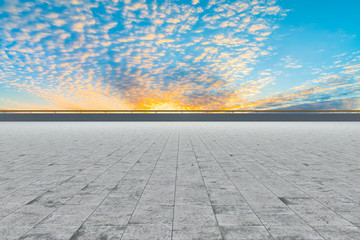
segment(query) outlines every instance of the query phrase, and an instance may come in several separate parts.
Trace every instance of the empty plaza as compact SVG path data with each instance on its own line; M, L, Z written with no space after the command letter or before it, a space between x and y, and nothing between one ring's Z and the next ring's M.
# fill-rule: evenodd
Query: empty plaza
M339 240L360 239L360 123L356 122L41 122L0 122L0 239L182 239L248 239L252 240L275 239L330 239Z

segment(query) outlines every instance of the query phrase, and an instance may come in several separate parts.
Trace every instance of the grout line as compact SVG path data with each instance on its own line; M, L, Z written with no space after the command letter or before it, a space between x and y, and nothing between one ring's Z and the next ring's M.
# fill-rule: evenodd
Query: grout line
M58 183L54 186L45 190L40 195L36 197L32 200L25 204L20 206L13 211L6 215L1 218L0 219L2 219L8 216L17 211L28 204L28 203L37 199L45 194L51 190L57 187L63 183L75 177L80 173L83 172L81 171L70 176L66 179ZM4 197L8 196L17 192L22 189L43 179L54 173L61 171L62 171L70 166L66 166L62 168L52 172L39 179L13 192L5 196ZM94 165L96 165L96 162L92 162L89 166L86 167L83 171L93 166ZM133 142L139 138L141 136L139 136L134 139L130 140L127 144ZM122 149L124 147L121 147L111 152L111 154L116 152ZM83 159L78 161L74 163L79 163L87 161L85 160L87 159ZM104 173L102 173L94 178L91 182L93 181L103 174ZM57 209L62 206L60 206L50 213L48 216ZM107 157L102 157L101 160L106 158ZM96 153L94 153L88 156L89 157ZM76 195L78 192L82 191L81 190L74 194ZM122 158L126 156L127 154L122 157ZM67 200L67 201L71 199L72 197ZM41 221L37 223L38 225ZM129 145L124 145L127 146Z
M178 164L179 156L179 152L180 136L180 129L179 127L178 133L178 137L177 152L176 167L175 180L175 184L174 188L175 188L174 192L174 196L173 213L172 224L171 235L171 239L173 239L174 226L175 214L176 199L177 183Z
M212 209L213 214L216 221L216 224L218 228L218 230L222 239L224 239L224 237L220 228L217 217L216 216L215 210L211 201L208 189L205 183L203 175L201 170L200 167L197 156L194 150L193 144L188 134L188 138L193 151L193 154L195 158L203 183L206 190L207 195L209 200L210 205Z
M102 175L109 169L114 165L118 163L134 149L139 145L148 139L149 138L145 138L142 142L139 143L130 150L119 160L113 164L103 172L97 176L86 185L93 183L91 182L93 182ZM42 223L47 217L60 208L60 207L65 206L65 203L70 200L74 196L80 192L82 191L82 189L77 192L71 197L63 204L58 207L56 207L54 211L50 212L47 216L37 223L30 229L26 232L27 233L21 234L24 236L38 225ZM138 137L130 141L129 142L129 143L134 141L140 137L139 135ZM113 153L123 148L122 146L121 148L117 150L112 152ZM89 215L88 219L97 208ZM95 164L96 163L92 164L89 167ZM82 223L80 227L84 224ZM55 187L58 186L57 184ZM75 234L77 231L76 229ZM84 223L86 221L85 219ZM106 157L102 158L103 159ZM41 196L44 194L40 195ZM99 206L101 203L98 205ZM126 146L128 146L127 144Z
M83 222L80 227L76 230L70 239L72 239L74 235L75 237L76 235L76 234L83 225L94 213L107 198L117 187L120 183L128 174L133 168L136 165L137 161L134 162L134 163L118 182L113 189L114 190L109 191L109 192L105 197L97 206L92 212ZM152 147L152 143L142 154L139 158L139 160L143 157L148 150ZM139 145L140 145L148 139L147 137L143 142L140 143L130 150L128 154L125 155L122 159L130 153L131 153L133 149L134 149ZM157 138L160 138L161 134L160 133L159 137L158 137L153 140L153 144ZM121 161L119 160L117 163L118 163ZM114 166L116 164L115 162ZM109 170L111 168L110 166Z
M261 223L262 225L266 230L271 238L275 240L271 233L269 231L264 224L252 207L243 195L239 189L233 181L232 179L223 168L222 166L215 157L208 147L204 142L202 138L198 134L198 137L203 144L221 168L225 174L232 183L235 188L237 189L239 193L242 197L249 207L253 212ZM247 171L245 168L244 169Z
M273 192L265 185L252 173L248 170L238 161L234 159L239 165L240 165L250 174L262 185L270 192L275 196L278 198L278 196ZM317 233L323 238L325 239L325 237L323 236L306 221L300 216L299 215L299 214L289 207L290 206L284 205L295 214L307 224L305 225L307 225ZM227 151L221 146L216 142L215 142L223 151L227 153ZM253 160L250 156L249 158L256 162L256 160ZM269 229L265 227L267 230ZM233 159L231 156L230 157ZM261 222L261 219L260 220Z
M146 188L150 180L152 175L153 175L154 170L156 167L166 146L170 137L171 134L169 134L164 144L164 145L161 150L158 158L152 170L150 175L138 200L132 212L128 222L120 238L121 239L122 239L125 233L131 219L139 203Z
M350 224L354 226L356 226L353 224L341 215L324 204L300 188L295 184L290 181L286 181L282 176L265 166L264 165L246 154L244 155L246 155L255 162L274 174L279 177L284 181L288 182L289 183L295 188L299 190L301 192L308 196L315 201L319 203L323 206L330 211L334 212L337 215L346 221ZM307 223L307 225L308 225L321 236L323 236L319 233L306 221L295 211L289 206L287 205L290 210L292 211ZM279 197L277 195L266 186L263 184L261 184L265 187L272 193L277 197ZM222 140L225 142L230 145L232 145L236 150L237 148L237 147L225 140ZM227 152L225 149L216 142L216 144L226 152ZM256 178L254 174L250 173L250 174L260 182L263 183L257 178ZM303 176L310 179L311 180L310 178L304 175ZM237 163L239 161L235 159L234 159ZM293 171L292 169L287 167L289 169ZM234 158L232 157L231 157L232 159Z

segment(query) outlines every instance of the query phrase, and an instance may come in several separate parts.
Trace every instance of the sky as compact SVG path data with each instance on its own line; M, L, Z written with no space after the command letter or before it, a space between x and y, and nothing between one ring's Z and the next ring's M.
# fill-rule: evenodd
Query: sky
M0 109L161 109L299 109L303 110L324 109L342 109L347 110L360 109L360 13L360 1L355 0L174 0L0 0Z

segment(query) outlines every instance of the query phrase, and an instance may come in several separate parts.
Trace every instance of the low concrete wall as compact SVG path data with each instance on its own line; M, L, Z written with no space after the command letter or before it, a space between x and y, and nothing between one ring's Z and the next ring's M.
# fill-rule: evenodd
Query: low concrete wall
M31 113L33 114L25 113L6 113L0 115L0 121L360 121L360 114L356 113L287 113L244 113L238 114L220 113L210 113L206 114L200 113L183 113L185 114L177 113L171 114L167 113L149 114L95 114L81 114L75 113L68 114L56 113L58 114L48 113Z

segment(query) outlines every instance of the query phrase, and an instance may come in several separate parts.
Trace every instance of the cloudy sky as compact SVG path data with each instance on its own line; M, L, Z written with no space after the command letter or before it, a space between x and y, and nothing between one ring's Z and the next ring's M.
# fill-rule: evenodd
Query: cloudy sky
M360 1L354 0L148 0L0 0L0 109L304 109L360 109L360 14Z

